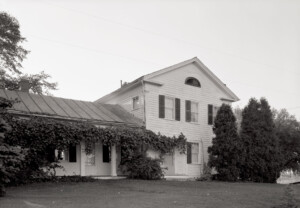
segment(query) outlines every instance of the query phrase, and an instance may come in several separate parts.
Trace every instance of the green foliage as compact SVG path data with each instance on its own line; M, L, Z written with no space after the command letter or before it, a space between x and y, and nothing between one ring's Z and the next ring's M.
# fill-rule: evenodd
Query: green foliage
M71 144L78 144L83 140L85 143L85 150L88 155L92 150L92 144L100 141L106 145L120 145L122 150L122 158L124 158L121 165L127 165L135 158L137 151L143 147L148 147L143 150L150 149L156 150L162 154L172 152L176 147L181 152L185 153L185 147L186 139L182 134L177 137L172 138L153 133L154 132L142 128L138 129L122 127L98 128L93 125L88 123L61 121L39 117L31 117L27 119L19 119L15 117L8 117L8 121L14 130L7 134L5 141L11 145L18 145L24 148L29 148L25 162L23 162L23 170L16 179L20 179L17 183L21 182L25 176L30 180L31 180L30 176L41 175L41 167L50 167L54 162L59 162L53 158L53 153L55 149L60 150L64 150Z
M5 114L5 110L6 108L11 106L11 102L5 99L1 98L0 99L0 153L0 196L4 196L5 194L5 190L4 188L6 184L12 181L15 177L17 173L21 171L21 164L24 160L25 155L26 153L27 152L18 146L11 146L8 144L4 142L5 134L7 134L7 132L11 131L11 127L8 124L3 118Z
M37 74L23 74L20 70L22 67L21 63L26 57L29 52L23 48L21 44L25 41L25 38L21 36L20 30L20 26L17 19L4 12L0 12L0 80L4 82L0 84L6 89L11 90L18 90L20 87L19 83L22 78L28 79L30 84L30 88L32 92L39 94L49 94L49 90L57 90L57 83L49 82L48 80L51 76L43 72L43 71Z
M201 177L196 179L198 181L211 181L212 179L212 169L205 163L204 162L203 169Z
M161 160L159 159L153 159L148 157L143 154L135 154L130 161L126 162L126 165L125 172L129 173L129 177L132 178L136 179L153 180L157 180L161 179L164 175L163 171L160 166Z
M234 181L238 180L240 173L240 169L243 162L243 150L242 145L237 132L236 120L232 111L231 106L223 104L219 110L216 117L213 130L215 135L212 141L212 146L208 147L209 159L208 167L215 168L218 173L217 179L221 180L230 181Z
M296 120L295 116L290 115L285 109L283 109L279 111L274 111L274 121L276 129L276 134L279 140L279 144L280 150L282 157L283 162L282 167L283 170L288 170L290 169L294 171L299 172L300 170L300 123Z
M245 151L245 155L243 155L243 164L241 168L241 178L242 180L258 182L267 182L274 183L280 175L280 164L281 164L278 144L278 140L275 134L275 128L274 124L271 110L269 105L266 99L262 98L261 97L260 102L253 98L252 98L244 109L242 115L243 117L241 125L241 138L243 141L243 147Z
M19 73L21 72L17 69L21 67L22 67L21 63L26 56L28 52L28 51L23 48L20 44L24 41L25 41L25 38L21 36L19 28L20 27L18 22L15 18L4 12L0 12L0 70L8 69L9 70L15 73Z

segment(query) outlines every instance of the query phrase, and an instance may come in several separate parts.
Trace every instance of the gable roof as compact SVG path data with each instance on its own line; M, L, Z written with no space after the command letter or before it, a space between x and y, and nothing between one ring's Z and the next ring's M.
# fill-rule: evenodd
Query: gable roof
M61 98L50 96L34 94L26 92L18 91L12 91L8 90L0 89L0 97L12 100L16 99L20 102L15 103L8 111L10 113L23 116L27 116L31 115L40 116L58 119L78 121L85 121L92 122L96 124L111 125L116 125L141 126L142 124L141 120L127 113L127 111L120 106L116 105L110 105L96 104L92 102L69 99Z
M127 84L107 95L95 101L96 102L104 102L108 99L120 93L125 91L138 84L144 82L146 82L157 85L163 85L163 83L160 83L152 81L151 79L155 77L171 71L182 67L192 63L196 64L199 68L201 70L218 86L228 95L233 99L231 99L221 98L230 101L237 101L240 99L211 71L196 57L193 58L179 63L160 70L151 73L140 77L137 79Z

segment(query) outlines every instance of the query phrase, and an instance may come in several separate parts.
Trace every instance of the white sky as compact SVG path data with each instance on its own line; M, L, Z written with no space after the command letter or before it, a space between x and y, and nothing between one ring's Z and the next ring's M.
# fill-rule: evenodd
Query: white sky
M23 71L27 73L36 73L43 70L52 76L52 81L58 82L59 90L52 92L54 96L93 101L107 94L120 87L120 80L129 82L141 76L191 58L196 56L232 90L242 100L234 104L242 107L247 104L250 97L266 97L272 107L277 109L286 108L300 120L300 0L222 0L193 0L150 0L118 0L0 0L0 11L5 11L17 18L20 23L22 35L28 39L23 46L31 52L23 63Z

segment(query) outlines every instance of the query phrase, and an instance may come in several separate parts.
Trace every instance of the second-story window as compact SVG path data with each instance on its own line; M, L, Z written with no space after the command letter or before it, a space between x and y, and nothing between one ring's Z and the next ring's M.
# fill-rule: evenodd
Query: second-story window
M172 120L174 119L175 109L175 99L170 97L165 97L165 117L166 119L170 119Z
M133 107L132 105L133 109L134 110L139 108L139 96L137 96L132 99Z
M172 97L161 95L159 95L159 118L163 118L167 119L180 121L180 99Z
M186 122L192 122L197 123L198 121L198 103L193 101L187 100L186 101Z

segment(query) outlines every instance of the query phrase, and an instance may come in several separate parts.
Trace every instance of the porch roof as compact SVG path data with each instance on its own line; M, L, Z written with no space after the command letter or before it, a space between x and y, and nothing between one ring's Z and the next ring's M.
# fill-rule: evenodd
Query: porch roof
M58 119L71 120L88 121L100 124L108 124L112 125L116 124L121 125L140 126L142 125L142 121L134 116L118 105L112 105L95 103L87 101L83 101L56 97L29 93L30 92L14 91L0 89L0 97L12 100L15 100L19 101L13 105L9 110L10 113L26 116L31 115L55 118Z

